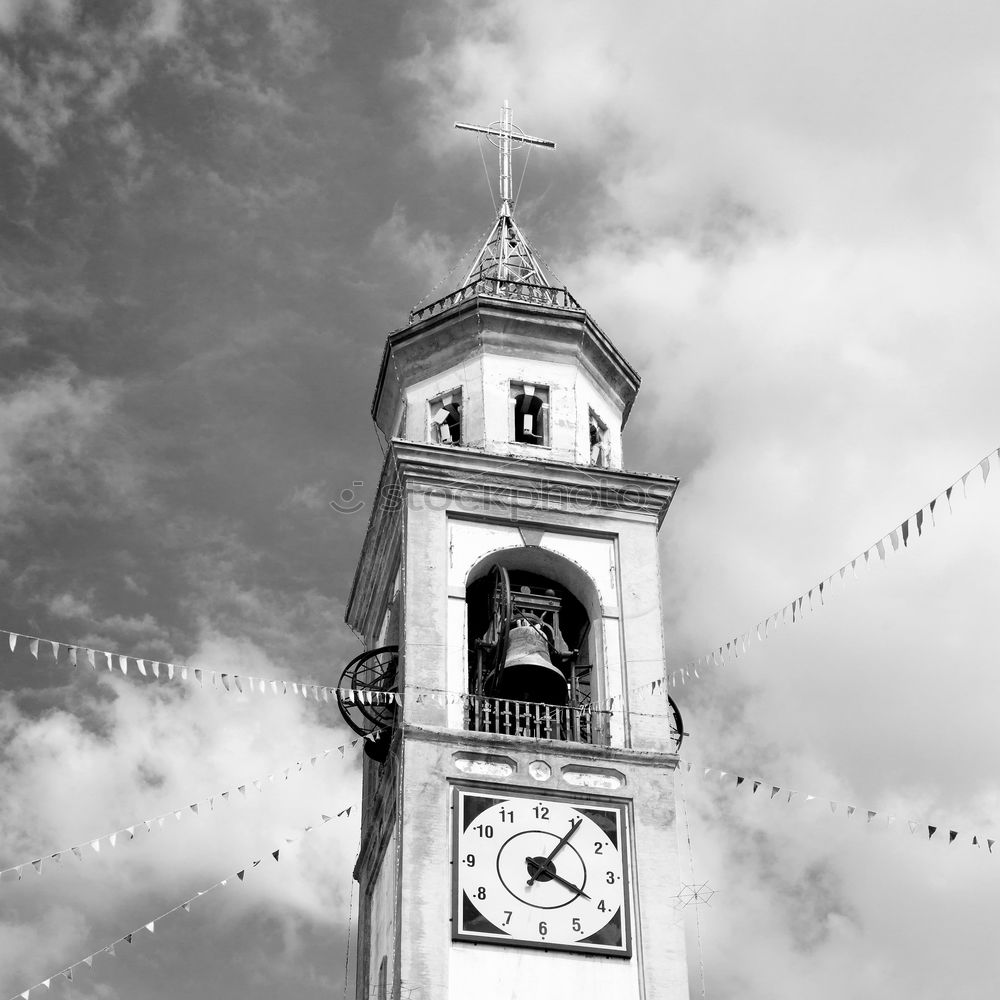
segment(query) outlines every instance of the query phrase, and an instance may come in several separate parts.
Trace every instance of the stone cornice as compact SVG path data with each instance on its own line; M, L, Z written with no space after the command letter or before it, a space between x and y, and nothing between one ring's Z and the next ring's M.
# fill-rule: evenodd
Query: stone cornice
M542 458L523 459L472 449L410 442L396 438L390 441L346 612L346 621L363 635L371 635L379 626L374 617L392 594L387 594L399 560L404 506L419 496L428 507L437 504L455 513L481 517L493 508L515 509L519 523L578 522L593 516L656 520L657 527L662 523L679 483L676 478L576 465Z

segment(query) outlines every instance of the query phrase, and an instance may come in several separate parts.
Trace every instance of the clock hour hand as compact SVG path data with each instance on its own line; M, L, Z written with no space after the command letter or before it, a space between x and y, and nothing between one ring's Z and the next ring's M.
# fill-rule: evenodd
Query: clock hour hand
M538 872L530 876L527 883L529 886L533 884L537 875L543 871L550 870L550 863L556 855L568 841L578 827L582 822L582 816L575 823L571 822L570 829L559 841L553 849L540 865Z
M587 899L591 898L583 889L575 885L556 873L550 867L546 869L542 863L532 858L525 858L530 873L534 867L533 879L544 872L553 880L558 882L576 894Z

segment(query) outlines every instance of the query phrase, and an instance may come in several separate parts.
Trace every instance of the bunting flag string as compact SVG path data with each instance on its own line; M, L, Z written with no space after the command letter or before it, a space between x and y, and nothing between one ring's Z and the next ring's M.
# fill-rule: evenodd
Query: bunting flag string
M314 682L268 679L137 657L131 654L100 650L64 641L40 637L0 628L0 645L5 635L11 654L16 651L19 644L26 645L30 654L36 661L41 662L41 651L50 648L52 664L60 664L63 652L68 666L79 667L81 654L91 670L105 668L113 675L118 670L125 677L131 664L140 676L159 680L197 681L201 686L221 687L229 693L292 694L310 700L328 703L339 695L348 703L357 700L370 705L401 704L401 696L395 692L347 689L322 685Z
M903 822L897 823L897 816L888 810L864 808L811 793L806 793L757 778L750 778L736 773L681 760L678 767L705 780L715 778L727 789L734 792L745 786L750 788L750 797L757 796L758 792L770 802L776 798L787 806L795 797L804 804L812 801L825 803L829 808L831 815L836 815L839 809L848 820L856 814L866 817L866 826L879 819L878 825L903 829ZM933 839L936 833L942 830L942 840L947 829L947 845L958 842L976 848L987 847L987 854L992 854L998 838L986 837L979 833L962 833L955 829L938 824L932 825L912 819L905 819L906 828L911 835L926 835L927 840ZM734 780L726 781L727 777Z
M144 931L154 935L157 924L180 911L191 913L191 906L208 894L235 882L244 883L248 873L259 866L267 855L263 855L247 866L231 875L212 884L194 895L129 932L118 939L18 993L9 1000L28 1000L32 992L41 988L50 989L52 981L62 977L69 981L74 981L74 971L84 967L93 968L95 959L103 955L113 957L117 954L116 949L123 944L132 944ZM297 841L302 834L308 833L320 826L306 825L298 836L285 839L282 845L269 853L275 862L279 862L281 852ZM356 805L352 804L331 815L320 813L320 825L324 825L335 818L348 817Z
M348 743L313 754L265 777L253 779L184 806L147 819L142 820L101 836L52 853L39 854L34 859L0 869L0 881L21 880L25 872L32 870L40 874L44 866L53 863L61 863L63 857L71 855L82 861L89 852L100 853L102 847L114 847L119 843L134 840L137 832L151 833L156 828L162 828L165 822L172 817L178 821L188 812L197 816L204 814L200 811L204 806L210 811L214 810L216 802L228 802L231 796L238 794L245 798L250 787L262 792L266 783L270 784L277 780L288 780L290 776L304 770L306 761L313 767L320 759L326 759L336 748L343 757L347 748L354 749L360 741L376 739L383 730L379 729L365 737L358 737Z
M761 643L779 626L797 623L807 614L823 606L838 578L842 586L846 586L848 574L857 579L857 570L871 567L876 561L885 562L890 554L909 547L936 523L936 518L946 507L949 513L953 512L952 500L957 498L956 488L962 486L962 497L966 496L968 480L978 470L985 486L991 471L991 463L1000 459L1000 448L996 448L933 498L860 553L791 601L744 632L712 650L668 672L664 676L630 689L630 693L649 696L664 684L675 687L700 679L704 670L725 665L728 658L737 659L748 652L754 640Z

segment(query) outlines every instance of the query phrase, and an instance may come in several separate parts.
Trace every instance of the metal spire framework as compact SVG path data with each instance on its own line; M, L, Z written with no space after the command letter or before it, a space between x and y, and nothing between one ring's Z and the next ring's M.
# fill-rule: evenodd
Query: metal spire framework
M462 283L467 285L483 278L518 282L549 287L550 283L540 263L513 219L514 198L512 192L512 151L529 145L555 149L555 142L526 134L513 123L509 101L504 100L501 119L485 127L456 122L454 127L487 136L488 140L498 148L500 173L500 203L496 222Z
M568 290L553 285L539 258L513 219L513 213L516 199L512 191L512 152L526 145L555 149L555 142L526 134L512 122L510 103L504 100L501 119L485 127L455 121L456 128L484 135L499 151L500 201L496 219L459 288L434 301L410 310L410 323L417 322L479 294L519 300L543 306L577 310L581 308Z

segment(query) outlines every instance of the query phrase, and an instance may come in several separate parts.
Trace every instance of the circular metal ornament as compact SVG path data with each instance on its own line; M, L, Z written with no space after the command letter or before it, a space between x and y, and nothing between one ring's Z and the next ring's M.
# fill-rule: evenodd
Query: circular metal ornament
M353 730L364 737L376 729L392 727L395 711L395 700L386 696L398 692L398 645L391 645L365 651L351 660L341 674L337 695L338 706L344 719Z

